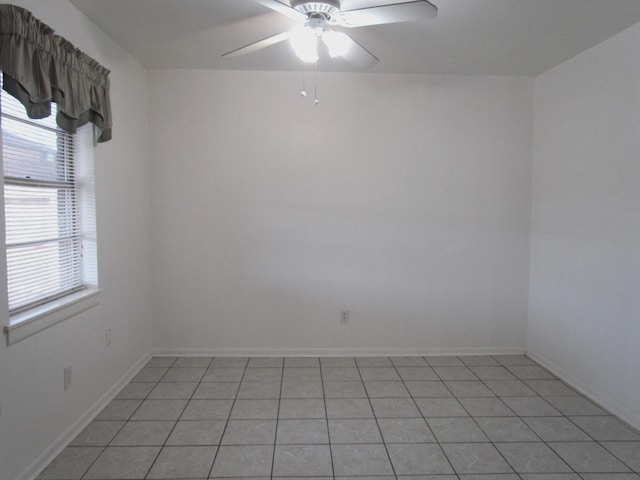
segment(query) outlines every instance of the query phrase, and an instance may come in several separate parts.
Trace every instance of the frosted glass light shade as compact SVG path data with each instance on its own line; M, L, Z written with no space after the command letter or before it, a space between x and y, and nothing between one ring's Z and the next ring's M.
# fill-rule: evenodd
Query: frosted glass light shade
M318 38L316 33L314 30L304 27L293 30L290 39L290 41L295 53L302 62L309 63L315 63L318 59Z

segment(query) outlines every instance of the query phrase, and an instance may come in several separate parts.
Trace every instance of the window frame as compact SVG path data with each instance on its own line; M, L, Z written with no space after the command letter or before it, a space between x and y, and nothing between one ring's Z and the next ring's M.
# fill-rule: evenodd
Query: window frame
M88 199L77 177L73 179L71 194L76 197L73 203L73 212L64 211L73 215L88 214L89 221L93 223L93 227L89 233L92 253L89 258L84 254L83 249L85 243L84 228L87 218L77 220L78 232L71 238L77 238L79 252L74 251L71 262L75 262L81 257L85 257L80 268L80 284L57 294L44 296L27 305L15 308L13 313L9 311L8 302L7 252L6 235L5 200L5 185L16 185L22 183L37 187L48 183L53 187L55 183L64 184L69 182L26 181L22 182L19 177L4 177L3 141L2 136L3 128L0 128L0 170L3 176L2 193L0 200L0 235L5 254L1 256L6 290L5 303L9 321L4 327L7 345L11 345L54 325L85 311L99 304L101 291L98 287L97 278L97 257L95 231L95 204L93 162L93 153L84 151L88 158L71 158L72 168L77 168L84 161L83 169L90 171L90 195ZM87 131L70 136L64 133L59 133L56 149L59 153L62 148L64 158L64 168L69 168L67 156L69 151L74 151L74 157L81 156L83 152L75 143L89 140L91 126L86 125ZM95 139L91 138L92 142L91 146L83 145L85 150L95 148ZM14 117L7 113L2 113L2 117L6 116ZM3 90L2 96L8 95ZM69 142L74 142L72 149ZM94 272L87 276L87 271ZM85 265L88 261L92 265Z

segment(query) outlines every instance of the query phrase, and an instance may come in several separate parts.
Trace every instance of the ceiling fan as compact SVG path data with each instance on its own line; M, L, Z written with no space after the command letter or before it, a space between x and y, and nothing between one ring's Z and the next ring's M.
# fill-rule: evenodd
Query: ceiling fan
M371 67L378 62L378 58L344 32L331 29L330 27L339 27L352 28L436 18L438 8L427 0L415 0L349 10L342 10L340 0L290 0L290 6L278 0L254 0L255 2L298 21L299 25L290 31L282 32L223 54L222 57L235 57L249 54L289 39L297 56L305 63L315 63L318 59L318 51L319 39L325 45L331 57L342 57L357 68Z

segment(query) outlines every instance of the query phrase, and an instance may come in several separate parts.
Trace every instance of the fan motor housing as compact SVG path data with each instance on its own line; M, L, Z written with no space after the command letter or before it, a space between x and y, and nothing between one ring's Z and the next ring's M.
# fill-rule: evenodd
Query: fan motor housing
M318 1L300 0L291 0L291 7L309 16L314 15L321 15L328 20L335 14L340 12L340 0L322 0Z

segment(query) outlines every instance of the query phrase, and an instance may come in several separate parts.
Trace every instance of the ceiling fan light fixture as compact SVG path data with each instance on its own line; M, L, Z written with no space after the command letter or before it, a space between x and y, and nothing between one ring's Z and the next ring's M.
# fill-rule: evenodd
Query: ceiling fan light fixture
M236 57L249 54L282 42L289 40L297 57L304 63L316 63L319 58L318 51L321 38L331 57L341 57L356 68L368 68L374 66L379 60L376 56L345 33L329 31L327 27L334 26L351 28L390 24L423 20L436 17L438 8L428 0L374 0L377 5L354 8L358 5L350 5L343 10L341 0L252 0L257 3L286 16L305 25L293 31L283 31L223 54L222 57Z
M349 36L342 32L328 30L323 33L322 37L323 43L327 46L329 54L332 58L343 56L346 54L351 44Z
M290 42L297 57L304 63L315 63L318 59L318 34L313 30L306 27L300 27L292 30L290 37Z

